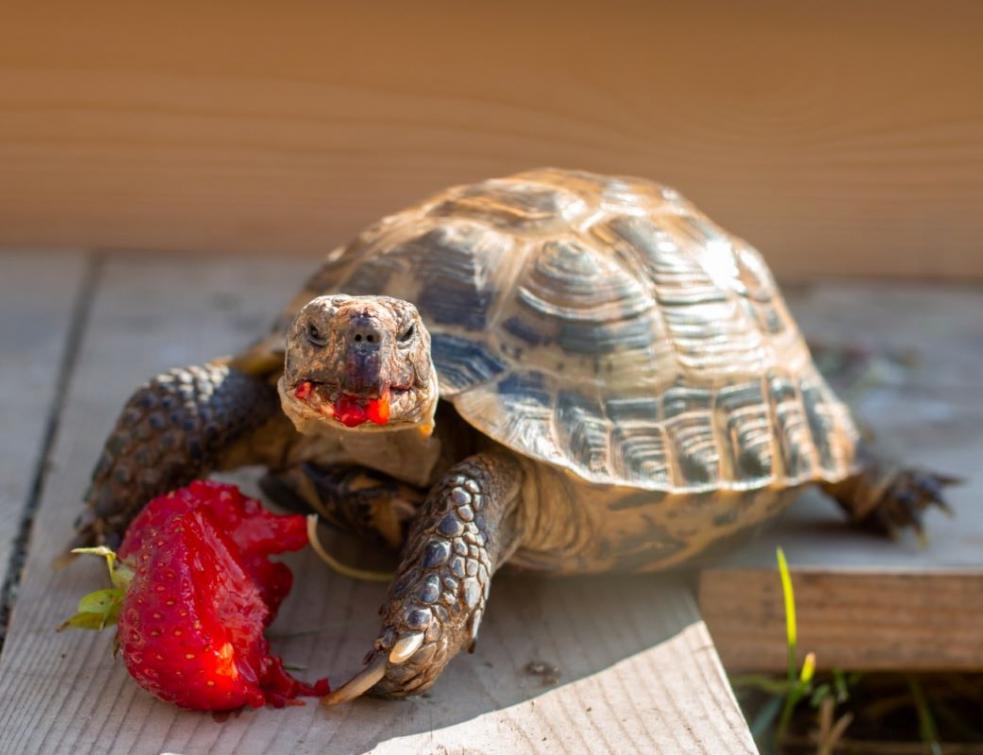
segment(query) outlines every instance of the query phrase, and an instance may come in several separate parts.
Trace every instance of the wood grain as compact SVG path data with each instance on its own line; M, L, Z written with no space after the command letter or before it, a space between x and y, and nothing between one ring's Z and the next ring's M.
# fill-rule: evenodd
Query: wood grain
M949 520L936 512L927 516L928 545L922 548L910 534L897 543L849 528L834 506L817 493L806 494L772 529L700 575L700 605L727 669L781 670L785 668L784 616L774 557L775 547L784 547L795 584L801 652L815 651L820 668L983 671L983 476L980 472L983 444L983 291L978 288L855 284L820 284L793 293L789 303L809 337L881 355L861 382L845 394L861 421L876 432L879 447L897 459L964 477L965 483L949 490L955 516ZM904 364L891 363L883 354L893 352L904 356Z
M88 472L121 403L135 385L159 368L205 358L239 347L256 334L306 273L306 266L287 263L199 260L194 266L174 259L111 258L103 269L72 380L37 521L27 570L0 665L0 753L153 753L476 752L755 752L754 747L695 605L690 585L680 577L562 581L518 576L497 580L476 653L456 659L428 695L398 704L367 700L329 711L312 704L283 710L249 711L222 722L159 703L137 688L110 654L110 634L57 634L52 630L73 607L79 595L104 583L101 565L81 562L57 573L48 566L69 535ZM290 662L306 665L306 676L330 672L336 681L356 669L374 634L384 587L338 578L307 554L290 559L300 577L274 628L276 649ZM549 687L523 670L530 660L543 660L560 668L559 682Z
M322 254L374 219L448 185L546 164L643 175L674 185L727 227L759 246L784 278L824 274L877 274L962 277L983 275L983 97L983 4L958 0L939 6L914 0L791 4L776 0L667 2L445 4L175 3L59 2L5 7L0 46L0 244L56 244L98 247Z
M54 419L52 411L58 397L56 393L62 379L63 361L74 318L79 315L80 290L84 285L84 272L90 261L82 255L68 252L48 255L11 251L0 254L0 407L3 430L0 434L0 523L0 584L4 583L16 539L22 534L22 519L30 514L28 508L37 493L35 486L43 472L41 466Z

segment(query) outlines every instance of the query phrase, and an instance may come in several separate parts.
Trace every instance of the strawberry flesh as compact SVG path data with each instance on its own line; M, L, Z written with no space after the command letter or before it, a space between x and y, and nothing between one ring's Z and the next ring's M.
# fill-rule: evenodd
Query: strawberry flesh
M378 425L385 425L389 422L390 414L390 399L389 392L385 391L378 399L365 399L344 394L334 403L334 417L348 427L354 427L370 421Z
M258 501L244 497L235 486L199 481L151 501L131 524L119 552L120 559L133 573L119 612L119 645L127 670L140 685L163 700L196 710L222 711L269 704L278 707L295 702L297 696L322 696L329 690L326 678L310 685L290 677L279 658L273 656L263 632L274 619L280 604L291 588L292 574L285 564L269 561L269 554L302 548L307 542L304 516L278 516L264 510Z
M388 389L381 394L379 398L369 399L342 393L334 403L326 405L334 419L349 427L356 427L368 421L378 425L387 425L390 419L390 395ZM314 384L309 381L303 381L294 388L294 396L301 401L308 401L314 393Z
M369 401L366 412L369 420L375 424L380 425L384 425L388 424L390 416L390 409L389 394L387 390L379 399Z

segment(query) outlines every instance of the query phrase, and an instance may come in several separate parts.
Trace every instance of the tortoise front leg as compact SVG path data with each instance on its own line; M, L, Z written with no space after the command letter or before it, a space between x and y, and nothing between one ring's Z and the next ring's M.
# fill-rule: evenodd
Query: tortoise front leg
M126 403L94 469L91 484L84 497L87 508L77 521L73 547L106 543L115 547L121 540L127 526L147 501L207 473L221 464L223 457L231 453L253 431L262 426L278 414L279 401L275 388L262 379L220 363L173 369L158 375L137 390ZM239 450L236 461L247 463L249 454Z
M431 492L411 528L398 572L382 609L383 625L364 670L324 699L327 704L338 704L367 692L380 697L398 698L424 691L432 685L447 663L463 648L469 648L474 643L487 602L493 573L511 554L520 540L516 515L522 477L521 467L513 457L498 452L476 454L453 467Z

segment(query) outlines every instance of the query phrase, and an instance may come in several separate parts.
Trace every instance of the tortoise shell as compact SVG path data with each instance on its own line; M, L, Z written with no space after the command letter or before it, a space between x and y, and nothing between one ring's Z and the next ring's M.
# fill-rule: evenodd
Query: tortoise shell
M585 481L676 493L794 486L811 480L837 480L850 473L857 432L848 413L815 369L809 351L760 255L745 242L727 233L673 190L642 179L543 169L447 190L371 226L348 245L334 250L277 322L277 343L298 309L315 296L327 293L384 294L414 302L428 326L442 394L472 426L518 453L567 470Z

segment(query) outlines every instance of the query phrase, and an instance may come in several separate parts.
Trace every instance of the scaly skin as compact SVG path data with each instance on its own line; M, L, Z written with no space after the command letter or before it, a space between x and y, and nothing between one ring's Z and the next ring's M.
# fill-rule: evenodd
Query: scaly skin
M240 438L259 427L278 411L276 392L270 384L225 365L214 363L169 370L156 376L135 392L125 405L94 469L91 484L85 495L86 509L76 523L77 533L72 547L102 544L117 547L129 523L150 499L179 487L212 470L223 453Z
M470 457L452 468L430 494L411 529L397 574L382 609L382 628L367 661L366 669L326 698L328 704L344 702L368 690L372 695L395 698L418 693L430 687L450 660L461 650L470 647L475 641L488 600L492 576L518 544L519 537L514 516L519 499L522 471L515 458L505 453L487 452Z
M924 470L899 466L880 459L865 445L858 449L857 459L860 468L857 473L838 482L823 484L822 489L840 505L852 520L860 526L893 536L904 527L912 527L919 536L923 536L922 513L931 506L950 512L943 493L944 487L961 482L958 478L934 473Z

